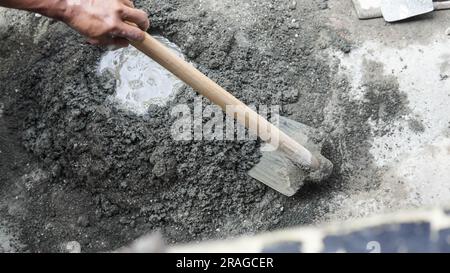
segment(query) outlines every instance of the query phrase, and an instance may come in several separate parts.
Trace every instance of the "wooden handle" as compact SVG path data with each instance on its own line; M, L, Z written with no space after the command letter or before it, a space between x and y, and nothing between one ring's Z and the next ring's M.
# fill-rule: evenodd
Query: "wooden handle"
M132 41L131 44L165 68L202 95L206 97L215 104L221 107L227 113L227 106L233 106L235 113L234 118L243 125L266 142L277 148L277 147L287 154L291 160L299 163L306 168L318 169L320 165L319 161L313 156L311 152L284 133L250 108L206 76L190 64L177 56L153 37L146 33L146 38L142 41Z
M441 10L450 9L450 1L445 1L441 2L433 2L434 6L434 9L437 10Z

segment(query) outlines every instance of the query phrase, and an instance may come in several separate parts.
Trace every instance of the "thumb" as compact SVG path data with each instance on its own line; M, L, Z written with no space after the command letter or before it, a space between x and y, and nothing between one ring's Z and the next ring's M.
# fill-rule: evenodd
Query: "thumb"
M123 38L127 39L131 41L141 41L145 39L145 32L136 26L132 26L124 22L122 23L121 23L117 32L119 33L114 33L114 35Z

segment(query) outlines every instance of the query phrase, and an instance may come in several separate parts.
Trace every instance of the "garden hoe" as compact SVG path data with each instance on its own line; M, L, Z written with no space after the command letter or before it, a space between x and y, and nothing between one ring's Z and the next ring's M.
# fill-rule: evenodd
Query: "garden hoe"
M359 19L369 19L383 17L388 22L395 22L431 12L435 10L441 10L450 9L450 1L437 1L433 2L433 0L353 0L354 5Z
M280 130L257 113L203 74L192 65L177 56L150 35L146 33L144 41L131 42L132 45L158 63L212 102L220 107L226 113L231 116L257 136L268 145L275 148L270 151L262 151L263 155L259 164L249 171L249 175L263 183L285 195L290 196L294 195L301 186L307 181L318 182L329 177L333 168L332 163L320 154L322 142L318 133L313 129L294 121L280 117ZM233 113L227 113L228 106L233 106Z

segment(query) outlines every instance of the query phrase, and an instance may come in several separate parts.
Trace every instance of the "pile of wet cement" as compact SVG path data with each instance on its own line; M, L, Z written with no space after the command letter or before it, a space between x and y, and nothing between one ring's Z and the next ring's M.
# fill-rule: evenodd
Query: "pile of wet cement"
M334 190L344 187L345 174L340 167L342 155L336 147L336 142L361 144L368 139L367 115L359 115L362 109L372 110L373 101L358 107L345 103L346 81L334 79L336 71L318 53L333 45L348 53L349 46L338 34L324 26L321 16L324 1L305 1L293 7L286 3L275 5L270 1L256 1L252 10L255 20L242 28L226 12L202 7L195 1L173 1L151 1L151 5L144 7L152 13L153 30L161 32L182 48L186 55L198 65L200 69L247 104L283 105L282 114L314 127L323 128L333 136L335 129L324 123L326 118L325 108L334 93L341 94L342 104L350 113L336 118L349 125L346 132L339 131L329 143L325 154L336 165L333 177L320 186L310 185L295 197L288 199L247 176L247 171L259 161L259 145L257 141L233 142L174 142L169 133L174 120L170 115L170 106L182 103L193 104L195 93L187 87L166 107L151 107L149 117L141 117L119 109L106 98L114 92L114 82L106 77L101 78L96 72L101 50L83 44L83 40L61 24L50 22L47 29L33 45L18 37L25 34L35 37L42 25L37 18L27 17L33 27L26 34L24 28L17 26L2 32L1 56L4 61L1 68L1 79L12 98L5 111L19 122L19 131L28 150L38 157L44 173L26 187L26 214L23 218L22 238L30 251L58 251L61 242L78 240L85 251L109 250L121 246L143 234L159 229L170 242L184 242L258 232L291 225L312 223L327 211L316 209ZM355 153L367 154L367 146L359 145ZM32 56L20 58L24 51Z

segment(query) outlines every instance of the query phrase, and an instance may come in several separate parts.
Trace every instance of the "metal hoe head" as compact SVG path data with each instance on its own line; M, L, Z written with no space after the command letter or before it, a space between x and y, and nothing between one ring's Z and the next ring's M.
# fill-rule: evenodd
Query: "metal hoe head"
M262 146L262 152L263 156L258 164L250 170L249 175L270 187L287 196L292 196L307 182L319 182L329 177L331 174L333 167L332 163L320 154L324 140L324 134L317 130L300 123L280 116L279 129L287 134L314 154L321 164L321 169L314 171L306 170L293 163L282 151L273 151L267 152Z

